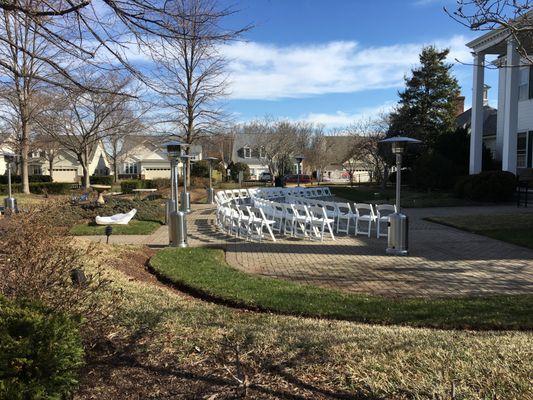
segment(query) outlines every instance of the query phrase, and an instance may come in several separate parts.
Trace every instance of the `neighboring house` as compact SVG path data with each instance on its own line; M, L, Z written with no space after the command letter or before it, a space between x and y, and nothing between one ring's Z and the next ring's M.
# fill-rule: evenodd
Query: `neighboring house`
M57 151L57 155L54 158L52 164L52 174L54 182L65 182L70 183L81 182L83 175L83 170L75 154L71 151L60 147ZM89 152L88 172L90 176L104 176L109 175L109 162L102 142L98 141L92 147ZM33 149L29 155L29 175L50 175L50 165L45 152L39 149Z
M353 145L353 137L347 136L325 136L326 144L328 164L321 173L323 181L342 182L350 181L350 171L353 171L353 178L354 182L369 182L371 178L372 170L364 161L356 161L352 159L346 159L346 149Z
M488 101L488 94L489 86L485 85L483 107L483 115L482 119L483 123L483 129L482 133L483 143L487 148L491 150L493 157L496 158L497 150L497 130L498 110L489 106ZM472 109L464 110L464 97L461 97L462 101L462 106L457 109L458 114L456 117L456 127L465 128L471 134L471 129Z
M507 29L497 29L487 33L467 44L473 51L474 58L473 65L473 89L471 119L470 173L474 174L482 171L482 147L485 130L484 126L487 121L484 100L484 81L485 55L496 55L497 59L493 64L499 71L498 96L498 104L495 139L493 147L495 158L502 161L502 169L517 174L521 169L533 167L533 65L520 57L515 40ZM522 43L530 45L529 55L533 49L533 43L525 38ZM489 124L494 122L489 118Z
M239 162L242 163L247 164L250 170L250 179L257 180L263 172L270 172L266 161L264 158L263 149L258 145L259 138L258 134L252 133L236 133L233 142L232 161L235 163Z
M4 143L0 143L0 175L4 175L7 171L7 167L3 154L5 152L12 153L11 149L8 145Z
M163 145L166 142L173 139L168 137L144 135L132 135L125 138L120 154L118 166L118 175L122 178L136 178L147 179L170 178L170 163ZM197 161L203 158L201 145L192 145L189 154L193 156L192 161ZM179 174L182 174L182 164L179 162Z

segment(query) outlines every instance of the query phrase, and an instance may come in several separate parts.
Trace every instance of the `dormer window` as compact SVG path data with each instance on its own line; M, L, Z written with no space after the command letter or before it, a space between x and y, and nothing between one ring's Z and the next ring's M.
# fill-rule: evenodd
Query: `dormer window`
M251 148L247 146L243 148L244 159L245 158L251 158Z

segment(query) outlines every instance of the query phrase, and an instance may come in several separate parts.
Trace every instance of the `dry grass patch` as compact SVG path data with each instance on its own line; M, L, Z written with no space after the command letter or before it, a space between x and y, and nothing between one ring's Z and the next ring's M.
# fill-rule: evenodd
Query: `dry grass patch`
M76 399L107 398L119 399L142 398L173 399L181 398L208 399L242 398L253 399L273 398L304 399L344 398L349 399L449 399L453 387L457 399L524 399L530 397L533 338L531 332L491 332L445 331L392 326L388 327L245 312L199 301L176 291L150 282L142 278L146 268L141 257L132 257L133 253L142 255L142 250L134 247L121 248L101 245L100 254L116 287L121 289L125 300L116 310L114 331L94 354L84 375L86 380ZM116 267L120 259L131 260L131 273Z

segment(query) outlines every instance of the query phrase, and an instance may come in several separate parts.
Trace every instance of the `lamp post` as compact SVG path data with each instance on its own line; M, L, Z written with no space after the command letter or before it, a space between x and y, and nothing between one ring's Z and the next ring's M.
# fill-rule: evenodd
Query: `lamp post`
M388 246L385 253L392 255L408 255L408 218L405 214L401 213L400 197L401 195L401 174L402 156L406 148L409 143L420 143L420 141L416 139L405 137L393 137L380 141L383 143L392 143L392 151L396 158L396 212L389 216L388 237Z
M304 159L304 157L302 156L296 156L295 159L297 163L298 167L297 176L297 186L300 187L300 178L301 168L301 164Z
M183 190L181 194L181 205L180 210L185 213L190 212L190 195L187 190L187 160L194 158L194 156L188 155L182 155L181 158L182 163L183 185Z
M171 165L171 197L167 204L167 223L169 231L169 245L173 247L187 247L187 236L186 215L182 212L178 210L178 161L182 154L182 150L187 144L176 141L171 141L163 144L167 151L167 156Z
M9 210L14 213L17 209L17 202L15 198L13 198L12 193L11 170L11 165L14 161L16 156L13 153L5 152L3 154L5 162L7 167L8 179L8 197L4 199L4 206L6 211Z
M208 157L204 159L208 162L209 170L209 186L207 190L207 200L208 204L214 204L214 191L212 187L212 166L213 162L217 161L218 159L214 157Z

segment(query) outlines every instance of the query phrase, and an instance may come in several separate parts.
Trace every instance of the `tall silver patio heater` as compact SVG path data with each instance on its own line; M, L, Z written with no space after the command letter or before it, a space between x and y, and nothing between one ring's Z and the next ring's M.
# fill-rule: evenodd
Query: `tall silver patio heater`
M209 170L209 186L207 190L207 203L210 204L214 204L214 190L212 187L212 167L214 162L218 160L217 158L213 157L207 157L203 159L208 162Z
M182 149L187 145L177 141L171 141L164 144L167 150L167 155L171 165L171 197L167 204L167 222L169 233L169 245L173 247L187 247L187 238L186 215L182 212L178 210L178 163L182 153Z
M298 167L297 176L297 185L299 188L300 184L300 180L301 168L301 164L304 159L304 157L302 156L296 156L295 159L297 163Z
M4 200L4 206L6 211L9 210L14 213L17 209L17 203L16 199L12 195L11 169L16 156L13 153L5 152L3 154L5 163L7 167L8 183L8 196Z
M185 154L181 156L182 165L183 185L183 190L181 194L181 205L180 210L185 213L190 212L190 194L187 190L187 160L195 157L193 156Z
M392 151L396 158L396 212L390 215L389 219L388 234L388 246L385 253L392 255L408 255L408 218L405 214L401 213L400 199L401 193L401 174L402 156L406 148L409 143L420 143L420 141L416 139L405 137L392 137L381 141L382 143L392 143Z

